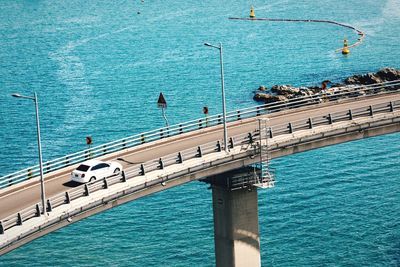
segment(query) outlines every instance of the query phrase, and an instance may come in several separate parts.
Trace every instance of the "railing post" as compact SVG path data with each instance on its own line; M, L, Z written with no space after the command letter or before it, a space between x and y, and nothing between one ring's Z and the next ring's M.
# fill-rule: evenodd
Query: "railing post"
M256 111L256 116L260 116L261 115L260 112L260 106L257 106Z
M238 110L237 113L237 120L240 120L241 119L240 110Z
M202 157L203 153L202 152L201 146L198 146L197 151L197 155L198 157Z
M47 199L47 209L46 207L47 212L51 212L52 210L52 205L50 199ZM87 185L86 186L87 188Z
M392 101L390 101L390 112L394 112L394 106Z
M68 166L69 166L69 156L66 156L65 159L65 165Z
M106 154L107 150L106 145L103 145L103 155Z
M21 213L18 213L17 216L17 225L22 225L22 218Z
M39 204L37 204L35 205L36 213L36 217L40 217L41 215Z
M163 129L160 129L160 139L164 138L164 137L163 134L164 136Z
M269 137L272 138L273 138L273 134L272 127L270 127L269 130Z
M164 169L164 164L162 158L159 158L159 169Z
M216 144L216 148L217 152L221 152L222 150L220 141L218 140Z
M145 175L145 169L143 164L141 164L140 169L140 175L143 175L141 176Z
M103 183L104 189L108 189L108 182L106 178L103 178Z
M88 185L86 183L84 187L85 191L85 196L89 196L90 192L89 191Z
M350 108L348 113L349 115L349 120L353 120L353 114L351 109Z
M141 136L141 143L144 144L145 142L145 137L143 133Z
M70 196L68 191L66 191L65 194L65 203L68 204L71 202Z
M92 154L91 156L91 148L90 148L86 151L85 156L87 158L91 158Z
M45 169L46 167L46 173L50 172L51 168L51 167L48 166L50 165L47 161L46 165Z
M201 118L198 122L198 128L200 129L204 128L202 126L202 121Z
M234 147L234 141L232 137L230 137L229 142L229 148L233 149Z
M313 123L312 118L310 118L308 119L309 129L313 129Z
M179 124L179 133L182 134L183 133L182 124Z
M373 108L371 104L369 107L370 116L373 116Z
M0 221L0 234L4 234L5 229L4 228L3 223L4 222Z
M178 152L178 163L183 163L183 158L181 152Z
M218 115L218 124L221 124L222 123L221 116L222 115Z
M289 133L293 133L293 127L292 123L290 123L288 124L289 132Z
M124 138L122 141L122 147L125 147L126 145L126 140Z
M123 171L121 172L122 178L122 182L126 182L127 181L125 173L125 171Z
M254 142L252 133L248 133L248 138L251 145L253 142Z
M328 120L329 124L333 124L333 119L331 113L329 113L328 118Z

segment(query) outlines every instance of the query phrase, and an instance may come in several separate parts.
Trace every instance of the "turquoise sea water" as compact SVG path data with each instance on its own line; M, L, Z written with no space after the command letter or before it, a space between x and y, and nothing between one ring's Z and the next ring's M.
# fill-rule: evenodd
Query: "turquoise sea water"
M0 171L2 175L36 164L36 137L33 104L26 100L13 99L10 94L16 92L29 95L35 90L39 96L44 160L50 159L85 148L85 136L92 135L95 145L163 126L161 112L156 105L158 95L162 90L168 103L167 116L172 124L202 116L202 107L208 105L211 115L221 111L218 50L203 46L203 42L224 43L226 93L228 110L253 106L252 91L262 84L268 86L275 84L314 85L325 79L339 81L349 75L374 71L386 66L400 68L400 2L396 0L363 0L310 1L300 0L246 1L126 1L38 0L22 1L1 0L0 5ZM316 150L273 160L278 182L274 189L259 192L259 202L262 266L400 266L400 134L393 134ZM1 266L214 266L213 224L210 192L204 183L195 182L135 201L77 223L41 238L0 258ZM346 36L351 44L359 37L350 30L325 24L231 21L227 17L247 17L251 3L255 6L256 17L307 19L328 19L352 25L366 32L365 42L346 57L334 52Z

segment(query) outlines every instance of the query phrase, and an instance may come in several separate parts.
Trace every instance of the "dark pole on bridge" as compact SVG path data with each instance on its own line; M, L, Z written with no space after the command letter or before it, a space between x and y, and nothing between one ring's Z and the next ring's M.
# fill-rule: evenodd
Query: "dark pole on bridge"
M165 98L162 93L163 92L161 92L158 99L157 103L158 107L162 109L162 114L166 124L166 127L169 127L169 125L168 121L166 117L165 110L167 106L167 104Z
M19 98L30 99L34 101L35 105L36 117L37 134L38 150L39 158L40 178L41 194L42 210L42 214L46 214L45 197L45 190L43 172L42 151L41 146L40 125L39 119L38 102L37 95L35 91L33 97L28 96L24 96L16 93L12 94L13 97Z

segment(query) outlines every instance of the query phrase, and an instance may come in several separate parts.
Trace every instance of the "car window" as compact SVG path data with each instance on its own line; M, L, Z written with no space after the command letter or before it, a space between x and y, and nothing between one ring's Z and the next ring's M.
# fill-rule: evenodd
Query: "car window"
M92 168L91 170L96 170L104 168L109 167L109 165L104 163L101 163L93 167Z
M91 168L92 171L97 170L100 168L100 164L98 164L94 166Z
M82 164L76 169L79 171L85 172L91 167L83 164Z
M99 164L101 165L100 168L105 168L109 167L109 165L105 163L101 163L103 164Z

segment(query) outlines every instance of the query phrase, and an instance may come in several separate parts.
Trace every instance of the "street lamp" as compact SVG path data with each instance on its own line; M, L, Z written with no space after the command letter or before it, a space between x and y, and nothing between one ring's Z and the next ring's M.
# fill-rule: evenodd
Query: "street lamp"
M40 174L41 196L42 206L42 214L45 214L46 210L45 201L45 191L43 173L42 153L41 148L40 126L39 122L38 101L36 92L34 92L34 97L26 96L21 95L16 93L12 94L13 97L20 98L30 99L34 101L35 105L36 115L37 133L38 145L39 160Z
M220 55L220 62L221 78L222 98L223 118L224 138L224 148L226 152L228 152L227 139L227 135L226 116L226 109L225 98L224 79L223 60L223 47L221 42L220 41L219 46L213 45L209 43L204 43L205 46L207 46L219 49Z

